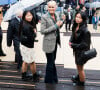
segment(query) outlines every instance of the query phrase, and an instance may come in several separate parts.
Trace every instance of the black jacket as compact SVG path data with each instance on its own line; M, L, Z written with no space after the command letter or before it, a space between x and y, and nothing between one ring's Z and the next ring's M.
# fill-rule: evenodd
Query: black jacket
M0 25L0 41L2 38L2 30Z
M11 46L12 44L12 40L15 41L19 42L19 35L18 37L19 29L19 25L20 23L17 18L12 19L9 23L9 24L7 32L7 46Z
M35 39L34 27L32 26L28 23L27 22L23 22L23 24L22 28L20 32L21 32L20 35L20 40L21 44L29 48L33 48L34 46L34 37Z
M76 32L74 30L72 31L72 35L70 39L70 42L73 44L71 45L75 53L76 52L78 51L79 52L83 51L88 50L90 49L91 37L90 33L87 28L87 26L86 28L85 25L81 26L79 30Z

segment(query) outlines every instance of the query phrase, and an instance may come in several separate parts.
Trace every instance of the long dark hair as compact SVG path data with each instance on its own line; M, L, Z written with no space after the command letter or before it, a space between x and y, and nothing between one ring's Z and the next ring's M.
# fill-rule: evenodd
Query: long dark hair
M21 33L24 22L27 22L32 28L36 28L36 25L34 17L31 11L27 10L29 11L24 11L22 18L22 21L20 22L19 31L19 35L21 35ZM31 22L26 21L25 18L25 17L28 12L30 12L31 13L33 17Z
M24 12L22 18L22 20L27 22L26 20L25 19L26 14L29 12L31 13L33 17L31 22L28 22L29 24L33 25L37 24L35 23L35 19L31 11L25 11Z
M85 12L80 11L75 14L75 17L76 19L76 15L79 14L81 15L83 21L82 22L81 24L80 22L79 28L84 25L86 28L87 26L87 17ZM72 28L72 32L74 29L74 32L78 24L76 22L74 18L74 22Z

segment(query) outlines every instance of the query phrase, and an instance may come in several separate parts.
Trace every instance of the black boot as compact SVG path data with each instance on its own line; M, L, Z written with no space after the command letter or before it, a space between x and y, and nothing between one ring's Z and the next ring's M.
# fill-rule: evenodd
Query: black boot
M35 73L33 76L33 81L35 82L39 82L40 76L38 73Z
M79 75L75 76L73 76L71 80L73 81L74 85L83 86L85 85L85 82L81 82L79 78Z
M79 86L84 86L85 84L85 82L84 82L79 81L75 84Z
M32 79L29 75L28 77L26 72L25 72L23 73L22 74L22 79L23 81L27 81Z
M81 80L79 80L79 75L75 76L74 76L70 79L74 82L72 83L76 83Z

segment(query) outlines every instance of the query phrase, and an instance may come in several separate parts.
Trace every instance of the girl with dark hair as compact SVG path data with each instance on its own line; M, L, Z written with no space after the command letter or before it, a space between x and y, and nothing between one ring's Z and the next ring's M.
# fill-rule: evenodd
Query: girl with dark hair
M87 62L82 61L81 58L81 53L85 51L90 49L91 37L90 33L87 28L87 18L85 13L83 12L77 12L75 16L75 18L72 29L72 33L69 43L70 46L73 50L74 56L75 54L75 61L78 73L78 75L77 76L73 76L72 79L73 83L75 83L77 85L84 86L85 80L85 79L84 64Z
M34 20L34 17L33 17L31 12L29 11L25 11L23 14L22 21L20 25L20 34L19 32L20 36L20 39L21 43L20 47L21 53L23 59L21 60L23 60L22 69L22 80L29 80L30 79L29 76L26 75L28 64L30 64L30 68L32 72L33 76L33 80L36 81L39 79L39 76L36 72L36 65L34 59L35 59L34 54L35 54L34 51L34 37L35 39L34 35L35 37L36 28L36 24Z

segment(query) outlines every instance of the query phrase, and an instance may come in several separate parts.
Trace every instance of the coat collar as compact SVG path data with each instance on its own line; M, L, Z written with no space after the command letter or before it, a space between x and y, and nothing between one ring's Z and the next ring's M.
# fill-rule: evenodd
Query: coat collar
M49 18L50 17L51 18L54 23L55 23L54 19L52 17L48 11ZM57 20L57 18L56 14L54 14L55 18L56 22Z
M77 32L77 33L80 32L84 32L82 31L86 30L86 26L84 25L82 25Z

